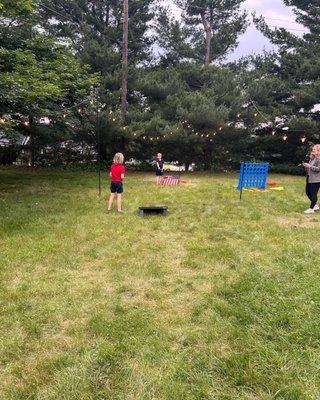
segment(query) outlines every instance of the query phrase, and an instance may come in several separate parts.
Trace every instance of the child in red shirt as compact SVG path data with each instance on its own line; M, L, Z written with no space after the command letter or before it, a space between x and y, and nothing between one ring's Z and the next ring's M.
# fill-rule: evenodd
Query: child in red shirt
M116 195L117 201L117 208L118 212L122 212L122 200L123 186L122 182L124 178L125 171L124 162L124 157L122 153L116 153L113 160L113 164L111 165L110 172L111 184L110 188L111 192L108 203L108 211L110 211L114 200Z

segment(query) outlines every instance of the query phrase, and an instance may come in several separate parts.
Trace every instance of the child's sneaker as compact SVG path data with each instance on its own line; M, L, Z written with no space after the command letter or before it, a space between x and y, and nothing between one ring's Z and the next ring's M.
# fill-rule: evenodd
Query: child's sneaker
M316 204L313 209L314 211L318 211L319 210L319 206Z
M305 211L303 212L306 214L311 214L315 213L314 209L308 208L310 209L308 209Z

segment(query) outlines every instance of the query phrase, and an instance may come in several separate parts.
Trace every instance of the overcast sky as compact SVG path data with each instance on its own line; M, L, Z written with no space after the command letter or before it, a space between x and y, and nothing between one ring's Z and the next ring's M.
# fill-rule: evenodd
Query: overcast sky
M262 15L266 18L266 22L271 26L285 27L285 28L298 35L302 34L303 27L296 23L292 9L284 5L282 0L246 0L244 6L251 18L252 12L256 12L258 15ZM238 48L228 57L231 60L235 60L247 55L257 53L261 53L264 49L271 50L272 46L268 40L258 31L251 25L240 39ZM172 6L174 0L163 0L163 3ZM178 15L175 5L172 11L177 15Z

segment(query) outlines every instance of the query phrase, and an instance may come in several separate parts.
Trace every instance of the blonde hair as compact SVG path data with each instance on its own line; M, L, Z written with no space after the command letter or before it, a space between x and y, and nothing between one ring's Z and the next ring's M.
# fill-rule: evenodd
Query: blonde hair
M118 152L119 153L116 153L113 159L113 163L116 164L123 164L124 160L124 156L123 154Z
M312 149L311 154L312 155L315 157L319 157L320 159L320 144L315 145Z

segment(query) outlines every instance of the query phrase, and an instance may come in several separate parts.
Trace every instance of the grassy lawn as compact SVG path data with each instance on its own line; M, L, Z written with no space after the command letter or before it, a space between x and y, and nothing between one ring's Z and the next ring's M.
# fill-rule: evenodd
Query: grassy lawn
M241 204L235 189L236 175L190 174L184 178L189 182L185 187L154 187L152 174L129 174L125 186L125 214L105 214L105 200L97 196L96 174L37 171L0 170L0 400L223 400L320 399L320 245L320 214L306 216L300 213L308 206L304 193L304 177L273 176L285 188L285 192L245 193ZM170 208L168 217L139 218L136 213L138 205L165 204Z

